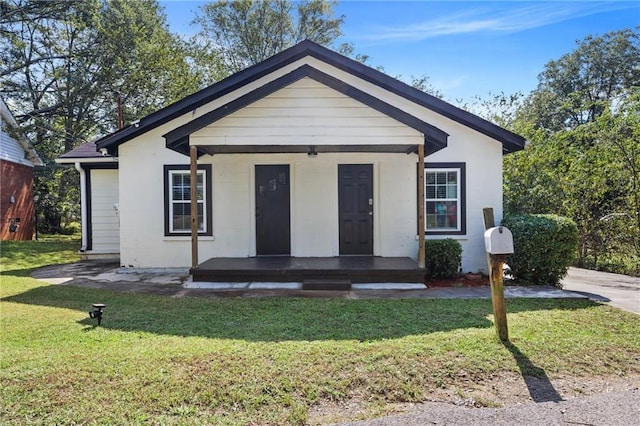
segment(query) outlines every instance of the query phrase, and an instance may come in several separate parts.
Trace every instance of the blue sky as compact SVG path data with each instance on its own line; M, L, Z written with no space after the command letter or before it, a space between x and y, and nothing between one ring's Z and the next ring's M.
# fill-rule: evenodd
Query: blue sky
M371 64L383 66L387 74L407 77L428 75L433 86L440 90L449 102L470 101L475 95L485 98L491 93L529 92L537 86L537 77L546 63L574 50L577 41L591 34L600 35L610 31L633 27L640 24L640 3L636 1L563 1L541 2L513 1L351 1L339 1L336 12L345 16L344 35L339 42L351 42L355 47L355 52L371 56ZM188 34L196 30L189 25L197 9L204 1L182 0L159 1L165 9L170 27L173 32Z

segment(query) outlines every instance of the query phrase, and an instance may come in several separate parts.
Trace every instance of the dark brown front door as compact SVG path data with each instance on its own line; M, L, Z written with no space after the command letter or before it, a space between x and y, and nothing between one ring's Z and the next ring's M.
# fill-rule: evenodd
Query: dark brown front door
M369 164L343 164L338 166L339 204L339 250L341 255L373 255L373 166Z
M290 196L289 165L255 165L256 226L256 255L290 255L291 251L290 236Z

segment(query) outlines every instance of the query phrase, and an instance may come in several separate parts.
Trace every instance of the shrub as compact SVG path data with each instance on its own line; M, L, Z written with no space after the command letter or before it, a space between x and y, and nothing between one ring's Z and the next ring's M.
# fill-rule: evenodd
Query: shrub
M535 284L543 284L560 286L559 282L566 275L568 268L576 257L578 245L578 232L576 224L569 218L553 215L544 215L523 214L504 217L502 224L512 232L514 240L514 247L515 253L509 256L507 262L510 272L515 279Z
M448 238L439 240L425 240L426 262L425 266L426 270L426 276L432 278L454 278L459 274L461 267L461 259L462 249L460 243L456 240Z
M65 235L71 235L80 234L81 232L81 224L77 222L73 222L69 224L60 228L60 234Z

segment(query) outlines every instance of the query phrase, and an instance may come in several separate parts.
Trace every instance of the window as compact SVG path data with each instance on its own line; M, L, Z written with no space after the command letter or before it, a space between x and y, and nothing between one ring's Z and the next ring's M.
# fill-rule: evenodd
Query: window
M465 183L465 163L427 163L425 167L425 229L427 234L435 235L442 234L466 234Z
M165 236L191 235L191 179L189 165L164 165L165 204ZM198 220L198 235L212 236L211 221L211 165L198 165L196 188L197 188Z

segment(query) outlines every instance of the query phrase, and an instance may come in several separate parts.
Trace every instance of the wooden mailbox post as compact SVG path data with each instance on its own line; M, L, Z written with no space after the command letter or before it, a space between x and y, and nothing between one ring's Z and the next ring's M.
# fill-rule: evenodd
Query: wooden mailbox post
M506 308L504 295L503 274L503 269L507 256L513 252L513 241L511 233L507 228L502 227L496 228L493 212L493 208L484 208L483 212L485 231L485 247L487 251L494 319L497 333L501 341L508 341L508 328L506 314Z

